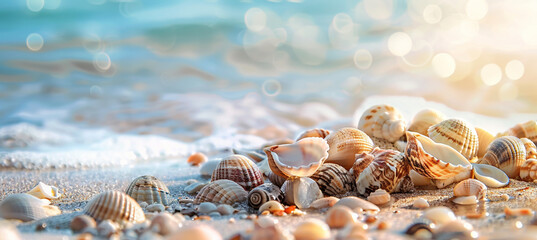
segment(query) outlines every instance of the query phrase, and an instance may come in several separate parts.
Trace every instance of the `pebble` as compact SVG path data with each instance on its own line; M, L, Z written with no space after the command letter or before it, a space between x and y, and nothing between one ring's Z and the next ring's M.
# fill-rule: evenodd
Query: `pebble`
M415 208L421 209L428 208L430 206L428 202L428 201L423 198L418 198L414 201L413 206Z
M231 218L227 221L230 223L235 223L236 222L235 218Z
M96 223L96 221L91 217L87 215L80 215L75 217L74 217L70 224L70 226L71 230L75 233L82 232L84 229L89 227L94 228L97 226Z
M148 205L146 208L147 211L150 212L164 212L165 208L164 205L157 203L153 203L155 204Z
M216 212L213 212L209 213L209 216L213 218L217 217L221 217L221 214L220 213L215 211Z
M203 183L197 182L199 183L195 183L188 186L184 189L188 194L193 195L200 191L207 183Z
M195 209L189 208L185 209L183 209L180 213L183 215L192 217L192 215L193 217L196 213Z
M43 231L47 229L47 225L44 221L43 223L40 223L36 225L36 231Z
M187 162L188 163L193 166L198 166L208 161L208 159L206 155L202 153L198 152L194 153L188 157Z
M341 228L348 224L348 223L352 223L356 222L357 217L355 213L352 210L345 206L337 206L330 208L330 209L327 213L325 219L326 222L330 228Z
M187 198L185 199L180 199L177 201L181 204L187 204L189 203L191 204L195 201L192 199Z
M217 210L217 206L214 204L210 202L202 202L198 207L198 211L199 213L208 214L212 212L218 211Z
M119 225L116 223L110 220L104 220L97 226L97 230L100 236L103 236L109 238L113 235L117 233L119 229Z
M217 207L217 211L222 215L229 215L233 214L233 213L235 209L231 206L226 204L222 204Z
M142 202L140 203L139 204L142 209L145 209L149 204L146 202Z
M446 207L431 207L433 208L429 208L424 212L423 217L435 223L436 224L443 224L452 221L456 219L456 217L452 210Z
M179 230L181 224L177 218L166 212L164 212L157 215L153 218L149 227L149 228L153 230L161 235L165 236Z

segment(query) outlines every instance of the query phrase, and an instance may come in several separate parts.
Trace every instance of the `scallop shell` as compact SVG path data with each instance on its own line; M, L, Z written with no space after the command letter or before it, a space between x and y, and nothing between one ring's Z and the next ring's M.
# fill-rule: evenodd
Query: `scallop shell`
M406 123L401 113L396 109L392 106L384 104L373 106L366 110L360 119L358 125L358 129L362 130L368 135L380 138L385 139L391 142L394 142L404 135L405 131Z
M446 179L454 177L461 173L471 171L471 164L466 158L452 148L446 145L440 143L436 143L430 139L417 133L407 132L407 139L408 141L405 153L406 158L408 159L413 170L422 175L431 179Z
M456 185L455 186L453 190L454 194L455 197L468 196L476 196L477 200L482 200L485 198L487 189L486 185L478 180L474 179L467 179L460 182Z
M262 174L257 166L253 161L246 157L241 155L233 155L223 158L217 167L213 172L211 180L214 181L222 179L227 179L235 182L241 186L248 191L264 183Z
M315 137L326 138L330 133L330 131L328 130L323 129L319 128L317 128L313 129L307 130L303 132L297 137L296 141L298 141L304 138L311 137Z
M144 202L149 203L147 204L157 203L165 205L169 205L171 197L170 192L167 186L161 181L155 177L149 175L145 175L136 178L130 183L126 190L126 194L131 197L139 203Z
M27 192L27 194L29 194L41 199L45 199L52 200L57 199L61 197L61 194L59 194L58 188L53 186L50 186L41 182L39 182L34 188Z
M269 165L273 173L285 178L292 177L302 177L309 176L316 172L318 168L322 165L328 156L328 150L329 146L325 140L321 138L306 138L291 144L277 145L265 148L264 150L268 158Z
M323 197L323 195L316 182L310 178L306 177L300 177L302 178L289 179L284 183L282 187L282 191L285 195L285 203L289 205L296 205L299 209L308 208L311 203L316 200Z
M365 133L360 130L353 128L343 128L327 136L326 140L330 148L328 152L329 155L326 161L328 163L336 163L346 168L347 170L351 168L354 163L355 159L355 154L366 153L372 150L374 145L370 137Z
M389 193L382 189L377 189L376 191L371 193L367 198L367 200L377 205L381 205L385 204L389 202L391 198Z
M477 155L478 158L482 158L485 154L487 149L490 144L495 138L491 133L481 128L477 127L476 126L475 130L478 136L478 143L479 145Z
M31 221L61 214L61 212L58 207L51 205L49 200L44 199L40 199L32 195L24 193L14 194L7 196L4 200L0 202L0 218L9 219L17 219L23 221Z
M359 194L366 196L378 189L381 188L389 192L393 192L398 184L409 174L410 169L410 165L406 159L404 154L394 150L385 150L376 148L370 153L365 153L356 155L356 161L353 167L353 172L356 178L356 187Z
M227 204L231 205L236 202L241 202L246 200L248 192L244 190L241 186L234 182L230 180L225 179L221 179L212 182L202 188L195 198L194 204L199 204L202 202L211 202Z
M527 138L534 142L534 143L537 142L537 120L532 120L522 123L520 123L509 129L505 132L504 133L500 133L499 136L514 136L520 138Z
M137 223L145 221L145 215L142 209L135 200L126 194L118 191L109 191L98 194L89 201L84 210L84 213L92 217L99 222L107 219L122 224L129 223Z
M524 162L520 169L520 173L519 175L521 180L525 181L532 182L537 179L537 159L532 159L529 159Z
M273 200L281 202L284 200L284 196L280 188L273 184L269 183L265 183L253 189L249 192L247 197L249 206L254 207L252 208L257 209L266 202L272 200Z
M527 138L520 138L520 139L523 143L525 147L526 153L526 159L536 159L537 157L537 147L534 142L533 142Z
M526 152L524 144L521 140L516 137L510 136L503 136L493 141L489 146L486 154L478 163L484 164L488 164L499 168L505 172L510 178L516 178L519 174L520 168L526 159Z
M496 188L506 186L509 182L509 177L501 170L493 166L486 164L476 164L472 164L473 168L472 173L475 179L479 180L483 183L488 187L492 187Z
M281 188L281 187L286 180L286 178L285 178L273 173L272 171L271 171L267 173L267 177L270 181L272 183L277 186Z
M478 140L478 136L475 128L465 121L458 119L447 119L435 125L431 126L428 130L428 135L430 139L438 143L442 143L452 147L459 152L465 157L470 160L476 157L479 146Z
M423 135L427 135L427 131L429 127L439 123L442 121L446 118L444 114L436 110L432 109L424 109L417 113L413 118L409 127L408 126L408 131L416 132L421 134Z
M317 172L313 174L310 178L314 180L318 185L321 190L325 196L332 196L344 194L355 190L355 185L353 177L349 174L347 170L341 166L337 164L329 163L325 163L319 168Z

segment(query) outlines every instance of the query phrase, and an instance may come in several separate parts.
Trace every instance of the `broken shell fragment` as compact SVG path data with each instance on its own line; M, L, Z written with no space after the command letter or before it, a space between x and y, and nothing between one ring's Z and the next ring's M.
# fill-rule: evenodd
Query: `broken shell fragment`
M170 193L168 187L161 181L155 177L149 175L145 175L136 178L130 183L126 190L126 194L131 197L139 203L144 202L149 203L147 204L157 203L165 205L169 205L170 201Z
M331 207L335 205L339 200L340 199L332 196L328 197L325 197L318 199L314 201L310 204L310 208L317 209L319 209Z
M34 188L27 192L27 194L29 194L41 199L45 199L52 200L57 199L61 197L61 195L59 192L57 187L51 186L48 185L41 182L39 182Z
M235 154L222 159L217 167L213 172L212 176L211 181L214 181L222 179L227 179L237 183L247 191L248 191L264 183L262 174L257 166L253 161L248 158L244 156Z
M358 124L358 129L362 130L367 134L375 137L385 139L391 142L394 142L404 135L405 131L406 123L403 116L397 109L392 106L384 104L379 105L375 105L366 110L361 117Z
M488 164L496 167L500 169L506 173L510 178L514 178L518 177L521 165L526 161L526 152L524 144L521 140L516 137L510 136L504 136L494 140L489 146L485 155L478 163L484 164Z
M225 179L222 179L211 182L201 189L194 200L194 204L199 204L202 202L208 202L228 204L230 205L236 202L241 202L246 200L248 193L241 186L234 182L230 180Z
M519 175L521 180L525 181L532 182L537 179L537 159L527 159L522 165L520 169L520 173Z
M321 190L325 196L334 196L344 194L355 190L355 183L352 177L345 168L337 164L329 163L324 163L310 178L316 182Z
M291 205L295 205L301 209L309 207L312 202L318 199L324 197L316 182L310 178L304 177L293 179L288 179L283 185L281 190L285 195L285 203Z
M355 161L355 155L357 154L370 152L374 148L373 142L369 136L365 133L360 130L353 128L347 127L331 133L330 135L325 138L329 146L328 157L326 161L328 163L334 163L338 164L342 166L348 170L352 167Z
M84 213L92 217L97 221L101 221L109 219L120 224L131 223L137 223L145 221L145 216L143 211L137 202L132 198L126 194L118 191L109 191L98 194L89 201L84 210Z
M323 129L319 128L315 128L315 129L306 130L297 137L296 141L298 141L304 138L313 137L326 138L330 133L330 131L328 130Z
M506 173L499 169L493 166L486 164L480 164L472 163L473 169L472 171L475 178L483 183L488 187L492 187L496 188L506 186L509 182L509 178Z
M408 128L408 131L416 132L421 134L423 135L427 135L427 130L432 126L439 123L445 119L446 118L444 114L436 110L432 109L425 109L420 111L413 117L413 118Z
M24 193L14 194L7 196L4 200L0 202L0 218L9 219L17 219L25 222L44 218L61 214L60 209L56 206L50 205L50 201L45 199L40 199L32 195Z
M381 205L383 205L389 202L391 198L389 193L382 189L377 189L376 191L370 194L367 198L367 200L374 204L378 206Z
M273 184L269 183L265 183L253 189L249 192L247 197L248 199L248 205L254 208L255 209L257 209L262 205L267 202L271 200L274 200L279 202L283 201L284 197L284 196L280 188Z

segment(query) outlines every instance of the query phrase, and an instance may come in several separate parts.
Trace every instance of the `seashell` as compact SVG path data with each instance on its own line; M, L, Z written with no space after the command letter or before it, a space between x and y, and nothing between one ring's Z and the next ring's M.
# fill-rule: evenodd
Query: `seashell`
M431 180L436 187L440 189L445 187L453 183L461 181L467 179L471 178L472 174L472 171L464 171L450 178L446 179L433 179Z
M376 205L381 205L385 204L389 202L391 198L389 193L382 189L377 189L376 191L370 194L367 198L367 200Z
M415 192L416 189L414 184L411 178L408 175L404 177L403 178L395 188L393 192L398 193L410 193Z
M203 202L199 204L198 209L197 207L198 212L205 214L209 214L209 213L217 211L217 206L214 204L210 202Z
M218 212L222 215L231 215L236 210L231 206L226 204L222 204L217 207L217 212Z
M177 231L180 227L181 226L181 222L176 218L169 213L168 212L164 212L157 215L151 220L151 223L149 227L151 229L156 229L156 232L163 236L165 236Z
M475 128L465 121L458 119L447 119L435 125L431 126L428 130L428 135L430 139L438 143L442 143L447 145L451 147L461 153L466 159L471 160L477 156L477 152L479 147L478 136Z
M430 206L427 200L426 200L422 198L417 198L413 203L413 207L416 208L422 209L424 208L428 208Z
M515 208L513 209L507 206L507 207L504 208L504 212L506 216L506 217L515 216L524 216L533 215L534 213L532 209L530 208Z
M367 233L368 225L364 223L357 221L357 222L350 224L347 225L337 233L336 238L338 240L366 240L370 239Z
M330 236L330 229L328 225L324 222L318 219L310 218L304 221L297 226L293 234L296 240L315 240L328 239Z
M341 198L334 206L338 206L342 205L354 210L355 209L359 208L363 210L364 211L376 213L380 211L380 209L374 204L370 202L357 197L352 196L348 196L348 197Z
M145 216L143 211L137 202L132 198L126 194L118 191L109 191L98 194L89 201L84 210L84 213L92 217L98 221L111 220L120 224L131 223L136 223L145 221Z
M27 221L31 221L61 214L60 209L56 206L50 205L50 201L45 199L40 199L32 195L24 193L14 194L7 196L4 200L0 202L0 218L9 219L17 219L25 222Z
M505 132L498 134L498 136L514 136L520 138L527 138L535 143L536 141L537 143L537 121L535 120L531 120L526 122L518 124L509 129Z
M296 141L298 141L304 138L313 137L326 138L330 133L330 131L328 130L322 129L320 128L317 128L313 129L307 130L303 132L297 137Z
M253 240L283 240L288 239L283 232L278 224L278 220L272 217L268 216L262 216L254 221L254 230L250 239Z
M120 226L116 223L112 221L107 219L108 220L104 220L97 226L97 230L100 236L104 236L106 238L110 238L112 235L117 234L120 229Z
M408 227L406 231L405 232L406 235L410 235L414 237L416 239L432 239L433 234L431 224L424 223L418 222L419 223L415 223Z
M375 105L366 110L361 117L358 124L358 129L362 130L367 134L375 137L385 139L391 142L394 142L404 135L405 131L406 123L401 113L396 109L392 106L384 104L379 105Z
M461 205L474 205L478 203L476 196L471 195L473 196L464 196L456 197L453 199L451 200L455 203Z
M490 144L495 138L491 133L481 128L477 127L476 126L475 130L478 136L478 149L477 156L478 158L482 158L485 154L487 149Z
M479 180L483 183L488 187L492 187L496 188L506 186L509 182L509 177L501 170L493 166L486 164L480 164L472 163L473 168L472 173L475 179Z
M408 131L416 132L421 134L423 135L427 135L427 130L432 126L439 123L444 120L445 120L446 116L442 113L436 110L432 109L426 109L419 111L413 118L408 128Z
M284 200L284 196L280 188L273 184L269 183L265 183L253 189L249 192L247 197L248 199L248 205L254 208L255 209L257 209L266 202L271 200L275 200L280 202Z
M211 181L214 181L222 179L227 179L235 182L241 186L247 191L248 191L264 183L262 174L257 166L253 161L246 157L241 155L233 155L223 158L217 167L213 172L212 176Z
M489 146L485 155L478 163L484 164L488 164L496 167L500 169L506 173L510 178L516 178L519 174L520 168L526 159L526 152L524 144L521 140L516 137L510 136L504 136L494 140Z
M219 164L220 162L220 160L217 160L213 161L209 161L203 164L200 169L200 175L204 178L211 178L213 173L213 172Z
M521 180L525 181L532 182L537 179L537 159L532 159L534 158L526 160L520 168L520 173L519 175Z
M480 180L471 179L467 179L465 180L460 182L456 185L455 186L453 190L454 194L455 197L464 196L476 196L477 200L482 200L485 198L487 189L486 185L479 181Z
M60 195L57 187L47 185L41 182L39 182L34 188L27 192L27 194L29 194L41 199L45 199L52 200L57 199L61 197L61 193Z
M452 210L446 207L431 207L433 208L429 208L423 213L423 217L433 222L433 223L441 225L442 224L447 223L451 221L456 220L456 217Z
M70 229L75 233L82 232L84 229L89 228L95 228L97 225L95 220L91 217L87 215L80 215L75 217L74 217L70 224Z
M195 196L194 204L199 204L202 202L208 202L228 204L231 205L236 202L241 202L246 200L248 192L245 191L241 186L234 182L226 179L222 179L211 182L200 190L200 192Z
M198 182L191 184L184 188L184 191L192 195L197 193L204 187L209 183L205 183Z
M530 159L533 158L533 159L537 158L537 147L534 142L533 142L527 138L520 138L520 139L523 143L525 147L526 153L526 159Z
M340 199L332 196L328 197L325 197L318 199L314 201L310 204L310 208L317 209L319 209L331 207L335 205L339 200Z
M387 140L375 137L371 137L370 135L370 137L373 142L374 146L383 149L398 150L399 148L398 144L399 145L401 141L397 140L396 142L391 142Z
M295 205L300 209L304 208L308 208L311 203L316 200L323 197L323 195L316 182L310 178L304 177L293 179L288 179L283 185L281 190L285 195L285 203L289 205Z
M337 164L329 163L324 163L310 178L316 182L321 190L325 196L332 196L344 194L355 190L355 186L354 180L345 168Z
M277 186L281 188L281 187L286 180L286 178L285 178L273 173L272 171L271 171L267 173L267 177L270 181L272 183Z
M251 150L245 149L247 150L241 149L232 149L233 154L242 155L247 157L257 163L262 161L267 158L266 157L266 156L262 150L254 149L249 149Z
M155 203L159 203L165 205L169 205L171 196L168 187L161 181L155 177L149 175L145 175L136 178L130 183L126 190L126 194L128 195L138 202L146 202L149 204Z
M206 155L202 153L198 152L195 152L188 157L187 162L188 163L193 166L198 166L208 161L208 159Z
M452 148L446 145L440 143L436 143L430 139L422 135L415 133L407 132L407 139L408 141L405 153L406 158L408 159L413 170L422 175L431 179L446 179L454 177L461 173L471 171L471 164L466 158Z
M273 200L271 200L267 202L260 206L258 212L261 213L265 211L270 211L268 212L273 213L279 211L283 211L285 210L283 206L280 202Z
M337 206L330 208L327 213L325 219L326 222L330 228L341 228L345 226L350 223L354 223L357 221L357 217L355 213L352 210L345 206Z
M196 225L191 225L187 227L182 228L178 231L170 235L166 240L184 240L188 239L188 240L192 239L199 240L223 240L222 236L213 228L204 224L194 224Z
M384 189L388 192L393 192L398 184L409 174L410 169L410 165L407 161L404 154L394 150L385 150L376 148L369 153L364 153L356 155L356 161L353 167L353 172L356 178L356 187L359 194L368 196L372 192L380 188Z
M410 170L409 175L413 184L416 186L428 186L432 184L432 180L420 174L413 170Z
M372 150L374 145L370 137L365 133L360 130L353 128L342 128L326 137L326 140L329 146L328 154L327 163L336 163L346 168L347 170L351 168L354 163L356 154L364 153L368 153Z

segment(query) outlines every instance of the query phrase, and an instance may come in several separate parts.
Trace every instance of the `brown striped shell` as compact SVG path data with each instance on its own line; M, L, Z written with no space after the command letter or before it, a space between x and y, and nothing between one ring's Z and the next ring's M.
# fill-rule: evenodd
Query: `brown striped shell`
M237 183L247 191L248 191L264 183L263 177L257 165L251 160L243 155L231 155L222 159L217 167L213 172L211 180L214 181L221 179L227 179Z
M40 199L32 195L24 193L14 194L8 196L0 202L0 218L9 219L17 219L26 222L40 219L61 214L60 209L56 206L50 205L50 201L46 199ZM2 237L0 235L0 240Z
M525 161L520 168L520 172L519 175L521 180L531 182L537 180L537 159L532 158Z
M526 160L526 152L524 144L521 140L516 137L512 136L504 136L494 140L489 146L485 155L478 163L484 164L488 164L499 168L507 174L510 178L514 178L518 177L520 168Z
M385 150L376 148L370 153L365 153L356 155L356 161L353 167L353 173L356 178L356 187L359 194L366 196L378 189L383 189L388 192L394 192L397 186L409 173L410 169L410 165L406 159L404 154L398 151L392 150Z
M168 187L160 180L153 176L148 175L144 175L136 178L130 183L126 190L126 194L128 195L138 202L138 203L145 202L149 204L156 203L162 204L166 206L170 204L170 193Z
M354 163L356 154L365 153L370 152L373 148L373 142L369 136L365 133L358 129L348 127L350 128L343 128L337 131L330 134L326 139L329 147L328 154L327 163L334 163L338 164L342 166L347 170L351 168Z
M425 109L420 111L413 117L413 118L408 128L408 131L416 132L421 134L423 135L427 135L427 131L429 127L439 123L445 119L446 118L444 114L436 110L432 109Z
M486 185L480 181L475 179L466 179L456 184L453 190L454 194L455 197L468 196L475 196L477 200L482 200L485 198L487 189Z
M341 166L337 164L329 163L324 163L310 178L316 182L321 190L325 196L334 196L344 194L355 190L355 185L353 177L349 174L347 170Z
M97 221L110 220L121 224L130 223L137 223L145 221L145 215L139 204L132 198L123 192L115 191L109 191L98 194L89 201L84 210L84 213L92 217Z
M534 143L537 142L537 120L531 120L526 122L518 124L509 129L505 132L499 134L499 136L514 136L520 138L527 138L534 142Z
M379 105L375 105L366 110L361 117L358 124L358 129L362 130L367 134L375 137L385 139L393 143L405 134L406 123L403 116L397 109L392 106L384 104Z
M241 186L234 182L226 179L222 179L211 182L200 190L200 192L195 196L194 204L199 204L203 202L210 202L227 204L231 205L236 202L241 202L246 200L248 192L244 190Z
M477 152L479 148L478 137L477 133L475 130L475 128L465 121L458 119L447 119L435 125L431 126L428 130L428 134L429 138L438 143L442 143L450 146L459 152L465 157L470 160L471 160L477 156Z
M273 184L269 183L265 183L259 186L258 186L250 191L247 196L248 200L248 205L255 209L259 209L259 207L270 200L274 200L280 202L284 201L284 196L282 192L279 187Z
M311 137L316 137L325 138L331 133L329 132L331 131L320 128L317 128L313 129L307 130L303 132L297 137L296 141L298 141L304 138Z

